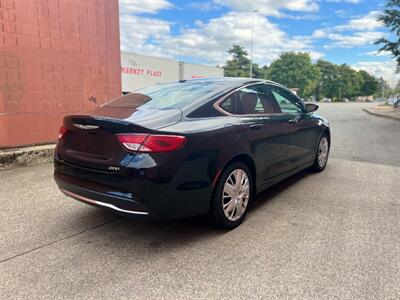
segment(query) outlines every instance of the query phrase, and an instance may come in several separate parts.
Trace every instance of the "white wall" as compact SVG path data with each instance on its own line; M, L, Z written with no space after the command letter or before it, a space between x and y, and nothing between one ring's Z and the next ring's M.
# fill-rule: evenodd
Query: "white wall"
M130 53L121 52L122 91L126 92L153 85L162 82L176 81L179 80L179 62L173 60L161 58L153 57Z
M145 87L153 85L158 83L176 81L184 79L188 79L210 77L223 77L223 69L219 68L202 65L180 62L170 59L154 57L131 53L121 52L121 62L122 92L129 92Z
M187 79L185 80L197 78L212 77L223 77L223 69L221 68L214 67L203 65L188 63L184 62L180 62L180 79Z

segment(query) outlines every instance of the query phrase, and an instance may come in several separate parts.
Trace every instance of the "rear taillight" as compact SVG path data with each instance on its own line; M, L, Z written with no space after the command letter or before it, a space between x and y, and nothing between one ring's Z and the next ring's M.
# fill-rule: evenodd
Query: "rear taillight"
M61 126L59 130L58 136L58 140L61 140L64 136L67 131L67 129L63 126Z
M134 151L139 151L140 148L143 143L148 136L147 134L118 134L117 137L119 141L123 146L129 150Z
M149 135L146 139L144 143L141 148L143 147L142 151L151 152L165 152L174 151L180 149L184 144L186 140L186 138L182 136L170 135Z
M159 135L137 134L118 134L117 137L121 144L127 149L131 151L144 152L168 152L177 150L183 147L187 139L183 136L171 135Z

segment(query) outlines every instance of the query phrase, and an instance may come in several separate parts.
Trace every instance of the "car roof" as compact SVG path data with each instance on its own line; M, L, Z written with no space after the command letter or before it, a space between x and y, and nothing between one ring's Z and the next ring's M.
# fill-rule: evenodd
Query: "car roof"
M218 78L217 77L213 78L198 78L186 80L182 80L178 82L198 83L217 82L221 84L223 84L227 86L233 86L246 84L251 83L264 82L267 80L261 79L244 78L240 77L222 77Z
M214 82L219 83L220 87L222 85L224 90L225 89L229 89L237 87L240 87L244 85L255 83L267 83L282 87L283 88L289 90L289 89L281 84L278 83L270 80L256 78L234 77L216 77L214 78L198 78L185 80L181 80L178 82L187 83L197 83L202 84L200 83Z

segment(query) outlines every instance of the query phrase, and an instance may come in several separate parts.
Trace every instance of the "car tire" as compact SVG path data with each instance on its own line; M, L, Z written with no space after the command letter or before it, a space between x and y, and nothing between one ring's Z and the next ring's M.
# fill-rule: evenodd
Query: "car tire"
M210 216L212 221L217 227L225 229L233 229L240 225L243 221L247 212L248 207L253 195L253 179L249 169L243 162L234 162L223 171L219 179L215 189L211 203ZM239 178L242 180L237 180Z
M329 155L330 147L330 142L327 133L323 133L319 141L317 149L314 162L312 169L316 172L322 172L325 168L327 164Z

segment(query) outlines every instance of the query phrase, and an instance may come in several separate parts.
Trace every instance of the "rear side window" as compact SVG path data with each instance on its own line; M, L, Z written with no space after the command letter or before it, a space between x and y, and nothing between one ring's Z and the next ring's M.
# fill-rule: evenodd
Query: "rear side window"
M187 115L188 118L201 118L214 117L225 116L220 111L216 110L213 104L214 104L214 101L210 101L208 102Z
M287 113L300 113L304 111L303 106L301 103L301 101L287 91L279 87L275 86L271 86L271 91L277 102L282 112Z
M225 111L232 114L243 115L270 114L281 113L281 110L269 88L269 87L264 84L257 84L255 85L247 86L234 93L222 102L220 104L220 108Z
M229 113L234 114L235 112L235 103L236 93L234 93L231 95L220 104L220 107L225 111Z

